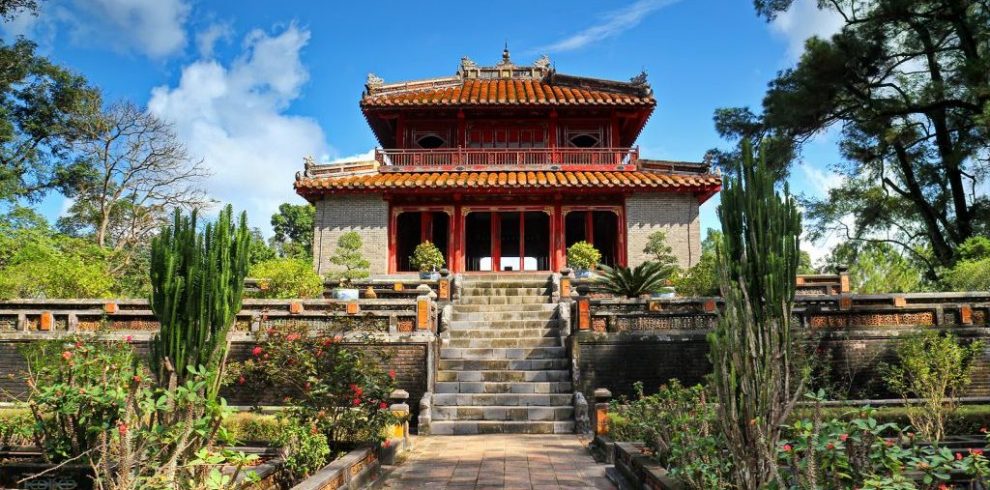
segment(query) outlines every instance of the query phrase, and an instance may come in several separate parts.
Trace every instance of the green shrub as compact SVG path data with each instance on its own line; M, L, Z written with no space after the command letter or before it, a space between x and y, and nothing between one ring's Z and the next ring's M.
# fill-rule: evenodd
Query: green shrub
M984 259L980 260L967 260L959 262L945 273L943 278L949 289L956 291L985 291L990 290L990 259Z
M252 294L260 298L288 299L297 298L317 298L322 297L324 286L323 279L315 273L310 262L302 259L278 258L261 262L251 267L249 272L249 276L258 280L260 292Z
M680 270L677 257L672 252L672 247L668 244L666 232L661 231L656 231L649 235L647 244L644 248L643 252L651 257L651 261L660 265L668 277L674 275Z
M956 407L955 396L969 383L973 367L972 361L982 352L983 342L975 341L963 346L954 335L930 330L908 336L899 342L896 349L899 364L883 367L883 376L890 389L905 399L916 398L923 400L922 405L906 405L905 409L913 427L928 440L938 441L943 438L947 419L952 415Z
M413 254L410 258L410 264L421 272L429 272L438 270L445 265L445 258L439 249L431 241L426 241L419 244L414 250Z
M338 266L343 267L343 269L336 273L336 277L341 285L350 285L354 280L366 278L370 275L370 262L364 258L361 252L363 245L361 237L357 232L351 231L343 234L338 238L337 247L333 256L330 257L330 262Z
M601 254L593 245L586 241L580 241L570 246L567 250L566 258L569 267L580 270L590 270L595 268L599 263L601 259Z
M256 442L261 443L276 444L287 425L285 421L273 415L268 415L249 412L240 412L231 415L224 420L223 426L230 435L231 439L243 443L249 443Z
M0 448L7 446L25 446L34 444L35 440L33 437L34 431L34 419L31 413L28 409L18 408L13 409L4 409L0 410Z
M666 285L671 271L668 267L656 262L645 262L631 269L626 267L617 267L613 268L602 265L604 274L599 281L607 292L612 294L631 298L635 298L641 295L657 292Z
M303 427L289 422L278 440L284 459L284 467L294 479L300 480L311 475L326 465L331 453L326 436L315 423Z

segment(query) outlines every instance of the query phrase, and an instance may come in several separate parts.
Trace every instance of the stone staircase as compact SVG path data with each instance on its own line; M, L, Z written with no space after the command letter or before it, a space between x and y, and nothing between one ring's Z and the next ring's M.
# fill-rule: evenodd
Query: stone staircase
M531 434L574 433L573 394L568 358L560 338L554 303L550 302L547 275L495 275L464 278L460 299L454 304L448 337L441 349L436 388L433 398L431 433L436 435L500 433L524 433Z

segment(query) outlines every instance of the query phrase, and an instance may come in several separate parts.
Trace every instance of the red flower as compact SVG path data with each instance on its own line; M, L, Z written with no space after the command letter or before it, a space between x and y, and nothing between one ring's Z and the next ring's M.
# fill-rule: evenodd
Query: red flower
M286 338L286 340L291 342L292 341L298 340L300 337L301 336L297 333L290 333Z
M118 425L118 431L121 436L126 436L128 429L128 427L126 423L120 422Z
M70 360L73 355L73 353L69 351L64 351L62 354L62 358L65 360Z
M394 380L396 377L396 371L393 369L388 372L388 376L392 379Z
M359 386L356 384L351 383L353 384L350 384L350 390L358 397L360 397L363 393L363 389Z
M962 454L958 452L955 454L956 460L962 460L963 458Z
M835 448L835 447L834 443L831 443L831 442L826 445L826 448L830 450L834 450Z
M382 410L384 410L388 408L388 404L384 401L379 404L379 408Z
M238 380L238 384L240 384L242 385L246 383L246 378L242 375L241 375Z
M793 447L789 444L785 444L782 448L782 449L784 452L788 452L792 451Z
M849 437L848 434L841 434L840 436L840 440L844 442L847 441L848 437Z
M257 357L261 355L263 351L263 349L259 346L255 346L251 351L253 356Z
M892 447L894 444L894 440L892 439L886 439L885 441L885 445L888 447Z
M969 453L975 455L983 455L984 452L983 449L969 449Z
M385 448L389 448L390 446L390 440L387 439L383 442L382 446Z
M356 406L360 405L361 401L359 398L354 398L352 402L354 406Z
M132 342L134 336L128 335L125 337L125 341L129 343Z
M136 383L140 383L142 380L142 378L140 376L136 375L131 379Z

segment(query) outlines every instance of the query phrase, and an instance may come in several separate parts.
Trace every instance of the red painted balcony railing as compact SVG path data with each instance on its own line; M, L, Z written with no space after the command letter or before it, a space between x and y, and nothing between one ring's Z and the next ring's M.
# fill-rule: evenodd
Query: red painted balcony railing
M448 167L527 166L616 166L635 165L639 158L639 149L634 148L448 148L426 149L376 149L375 158L383 167Z

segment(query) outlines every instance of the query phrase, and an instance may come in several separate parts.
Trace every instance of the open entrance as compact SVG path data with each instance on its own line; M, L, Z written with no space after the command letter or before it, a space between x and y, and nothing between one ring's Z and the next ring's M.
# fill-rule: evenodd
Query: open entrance
M614 268L618 263L619 252L618 248L619 236L618 216L613 211L569 211L565 217L565 244L567 248L580 241L586 241L592 244L602 254L601 263Z
M410 262L416 246L425 241L430 241L441 251L449 267L450 261L449 250L450 220L448 215L443 212L403 212L397 215L395 239L396 239L396 270L400 272L415 271Z
M465 267L467 271L543 271L550 270L550 217L546 213L537 211L512 211L508 212L470 212L465 218Z

